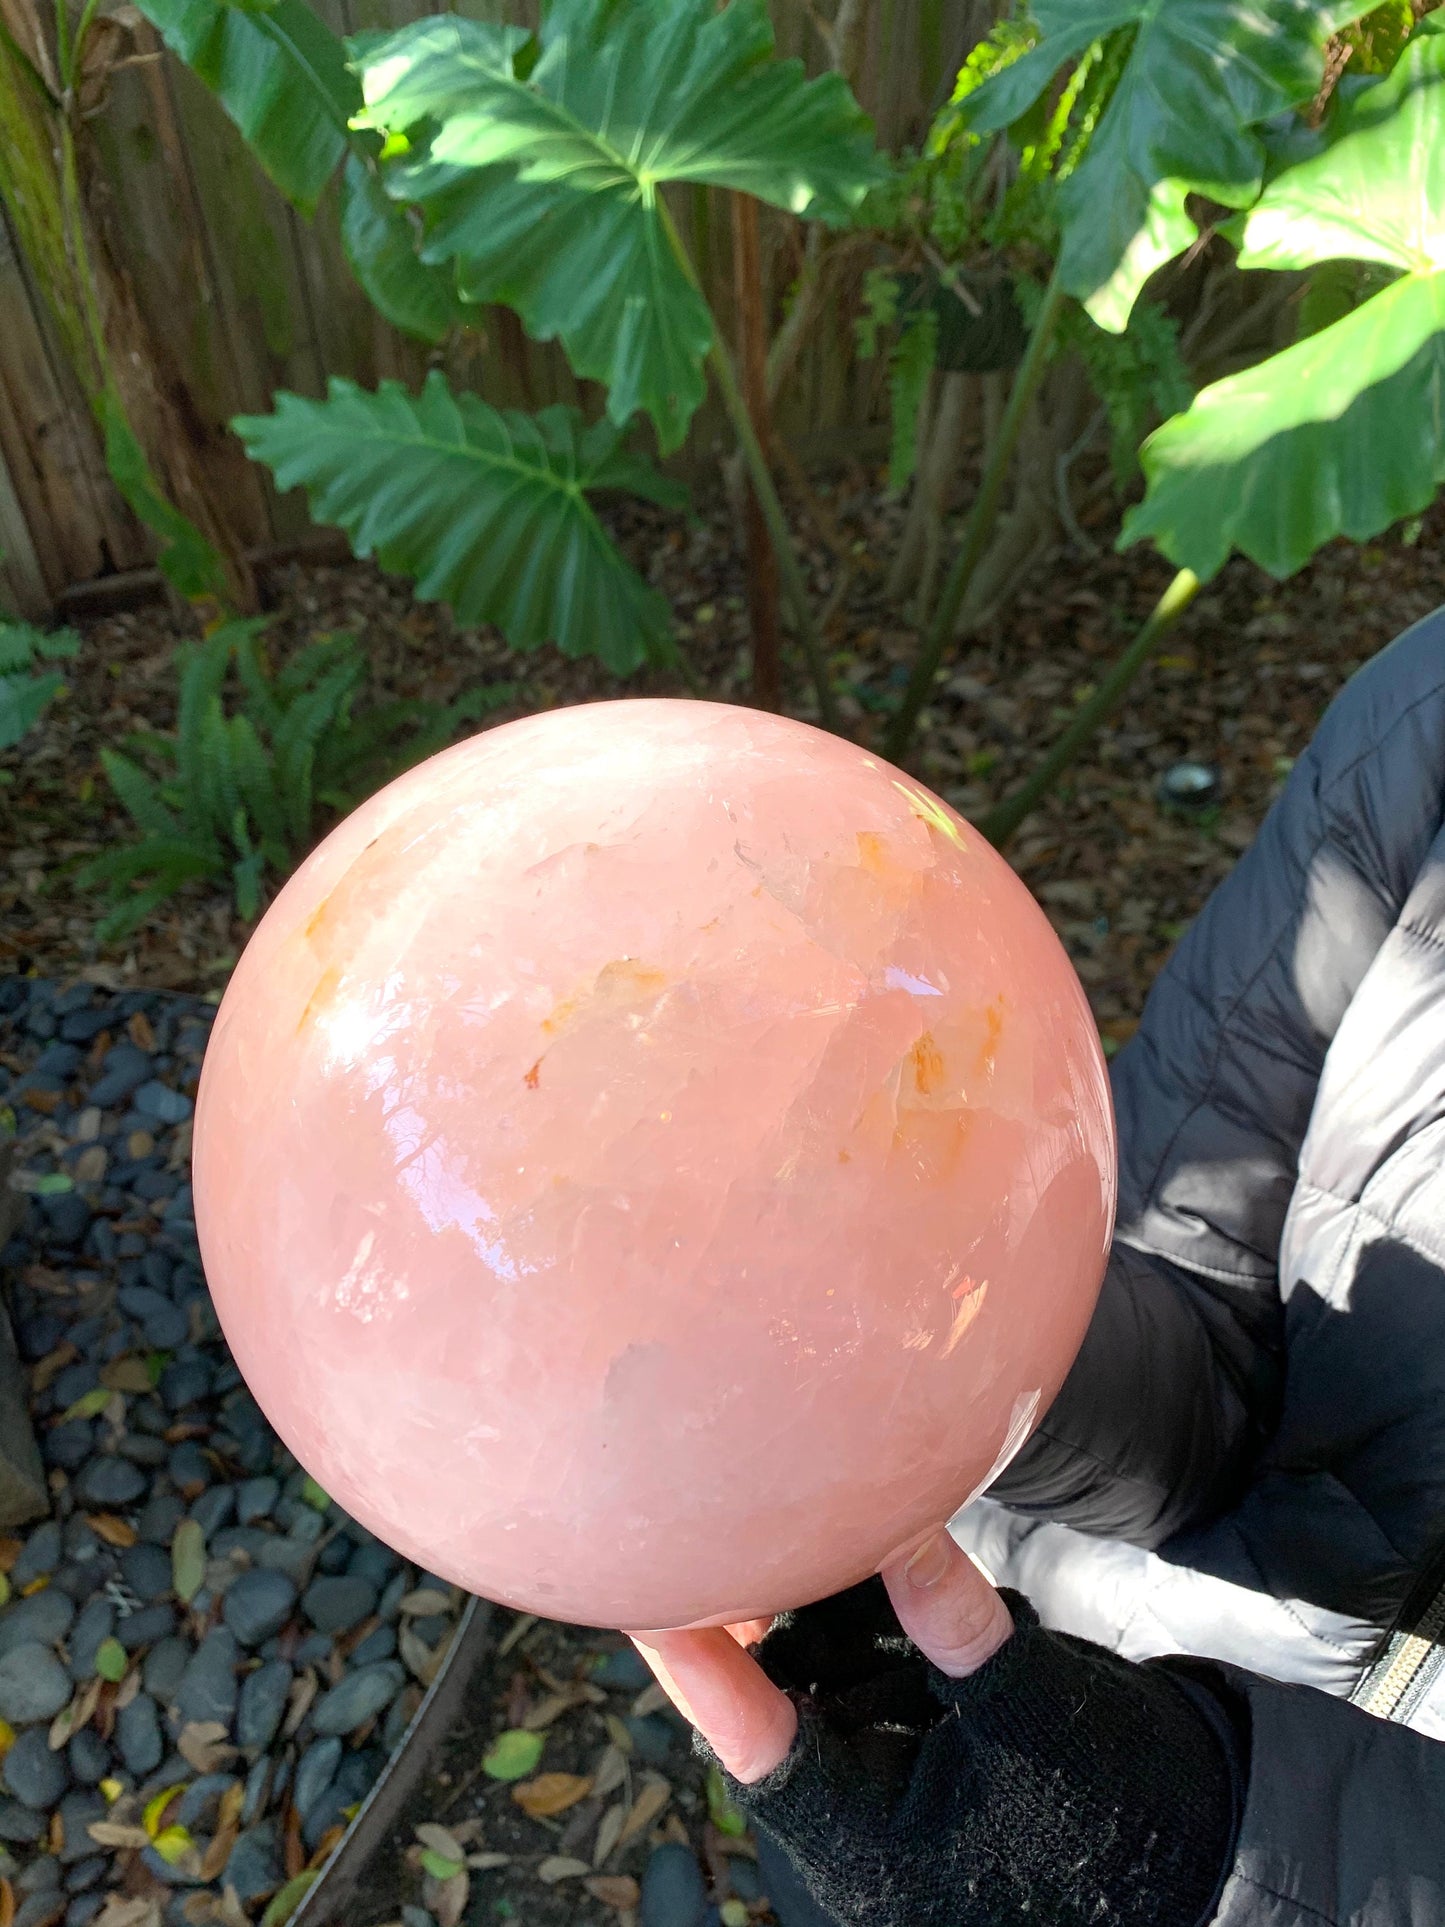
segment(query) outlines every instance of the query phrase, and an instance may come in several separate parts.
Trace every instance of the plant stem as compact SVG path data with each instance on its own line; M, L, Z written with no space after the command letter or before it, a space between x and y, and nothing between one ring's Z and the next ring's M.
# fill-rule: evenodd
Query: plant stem
M821 723L836 734L845 733L828 674L821 638L809 603L806 585L767 460L755 432L725 344L714 318L709 362L768 530L784 588L817 695ZM693 285L701 291L695 271L668 210L659 197L658 212L676 256Z
M1004 845L1122 700L1137 674L1173 621L1186 609L1202 585L1192 571L1184 567L1175 575L1139 632L1090 697L1086 699L1050 751L1020 787L978 823L977 828L996 848Z
M755 434L765 450L770 444L766 373L766 330L763 306L757 202L749 195L736 191L730 194L734 287L745 401ZM755 704L774 713L782 709L781 652L777 564L755 487L746 489L744 509L748 570L747 591L752 637L752 693Z
M958 613L995 524L1002 491L1026 413L1044 373L1048 350L1065 298L1057 265L1050 279L1023 358L1014 379L1005 411L966 522L961 545L947 578L899 708L889 726L883 748L884 757L898 764L906 753L916 719L931 693L938 666L956 625Z

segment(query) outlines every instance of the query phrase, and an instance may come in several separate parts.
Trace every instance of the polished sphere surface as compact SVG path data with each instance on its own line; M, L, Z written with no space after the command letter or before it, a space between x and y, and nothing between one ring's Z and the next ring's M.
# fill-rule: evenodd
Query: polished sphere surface
M226 1338L259 1404L305 1467L356 1519L421 1565L496 1601L566 1621L638 1630L759 1618L839 1590L954 1513L1015 1451L1072 1364L1096 1298L1112 1227L1116 1169L1107 1078L1088 1004L1057 937L1019 879L978 834L918 783L854 745L800 723L736 706L630 699L555 710L491 729L425 762L358 808L305 861L267 911L225 991L202 1074L194 1142L196 1215L204 1262Z

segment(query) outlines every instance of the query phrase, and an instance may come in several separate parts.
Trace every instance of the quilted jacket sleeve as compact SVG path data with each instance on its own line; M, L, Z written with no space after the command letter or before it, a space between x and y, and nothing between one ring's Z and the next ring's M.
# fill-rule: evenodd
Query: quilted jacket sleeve
M1445 610L1418 624L1360 670L1333 703L1248 852L1207 903L1150 992L1139 1032L1115 1062L1114 1089L1120 1139L1121 1193L1116 1242L1098 1310L1074 1370L1037 1432L991 1493L1011 1508L1150 1546L1221 1511L1239 1495L1257 1450L1274 1425L1282 1376L1282 1318L1276 1270L1280 1238L1324 1057L1343 1015L1409 891L1445 810Z
M1445 1917L1445 1744L1401 1725L1388 1723L1315 1689L1272 1682L1229 1666L1216 1669L1247 1709L1251 1735L1247 1793L1231 1868L1212 1919L1213 1927L1442 1927Z

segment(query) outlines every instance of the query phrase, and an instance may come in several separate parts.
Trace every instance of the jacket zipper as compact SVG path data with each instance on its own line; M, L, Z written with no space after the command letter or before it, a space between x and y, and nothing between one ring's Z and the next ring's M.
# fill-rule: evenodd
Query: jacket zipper
M1397 1723L1406 1723L1445 1665L1445 1555L1437 1555L1417 1584L1379 1653L1351 1694L1351 1703L1376 1716Z

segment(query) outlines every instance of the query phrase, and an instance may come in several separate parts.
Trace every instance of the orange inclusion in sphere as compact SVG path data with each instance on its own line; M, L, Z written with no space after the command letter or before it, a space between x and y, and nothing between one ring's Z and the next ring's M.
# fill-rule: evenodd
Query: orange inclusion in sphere
M641 1629L756 1619L846 1587L953 1512L1015 1451L1062 1381L1092 1313L1111 1231L1116 1173L1107 1079L1085 996L1049 924L1007 865L941 801L880 760L811 727L740 707L646 699L555 710L485 732L411 771L352 814L289 880L246 949L219 1010L200 1085L194 1189L203 1259L228 1342L256 1398L301 1463L362 1523L415 1561L492 1599L567 1621Z

